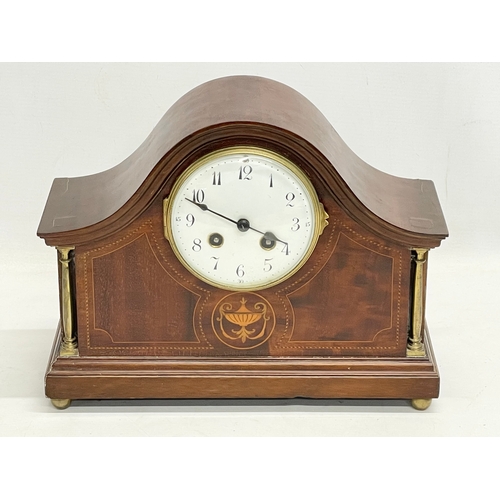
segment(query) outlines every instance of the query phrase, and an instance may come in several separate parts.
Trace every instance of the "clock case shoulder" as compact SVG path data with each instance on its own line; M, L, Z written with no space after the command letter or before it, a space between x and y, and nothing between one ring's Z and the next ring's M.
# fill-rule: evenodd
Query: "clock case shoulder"
M371 231L404 245L431 248L438 246L449 234L433 182L429 180L399 178L375 169L357 156L341 138L321 112L300 93L279 82L255 76L233 76L210 81L195 88L179 99L168 111L139 148L120 164L101 173L77 178L58 178L54 180L38 229L38 234L48 245L57 246L80 244L101 239L119 231L134 221L148 208L165 186L195 160L216 149L238 145L252 145L267 148L289 158L329 189L341 207L355 220Z

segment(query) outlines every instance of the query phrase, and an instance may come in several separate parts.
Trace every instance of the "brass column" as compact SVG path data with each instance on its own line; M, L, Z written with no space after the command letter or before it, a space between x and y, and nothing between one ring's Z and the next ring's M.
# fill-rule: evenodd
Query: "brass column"
M74 247L57 247L59 258L61 265L61 288L60 292L62 323L62 331L63 335L60 350L60 356L65 357L78 356L77 340L74 326L73 307L73 300L72 283L70 269L70 264L73 258L70 254Z
M423 341L424 315L424 287L425 281L424 279L425 265L427 258L428 249L422 248L414 248L415 255L414 257L415 267L414 282L412 312L412 323L407 346L407 356L414 357L422 357L426 355Z

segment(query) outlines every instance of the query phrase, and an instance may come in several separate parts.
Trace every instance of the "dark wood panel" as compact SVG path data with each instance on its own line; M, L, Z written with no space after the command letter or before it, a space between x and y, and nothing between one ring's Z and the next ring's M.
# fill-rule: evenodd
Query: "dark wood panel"
M402 312L399 294L392 295L393 287L399 288L400 273L389 248L385 248L386 255L361 245L340 231L335 251L328 263L316 279L290 296L294 309L302 311L296 320L293 341L346 342L345 347L352 343L363 342L375 343L377 337L385 331L391 333L390 341L393 345L397 337L393 332L396 328L396 319L403 322L403 329L398 334L403 337L406 330L408 303L405 299ZM327 290L327 293L313 293L313 290ZM407 261L409 261L409 252L406 253Z
M323 192L323 200L330 215L330 222L320 239L314 253L300 271L280 286L254 293L232 293L200 282L178 262L163 234L162 221L162 198L161 193L146 212L122 233L76 249L79 334L82 354L112 354L204 356L208 353L213 356L345 356L349 355L386 356L401 356L405 353L408 322L410 251L403 247L395 247L371 234L348 217L328 193ZM243 298L249 307L258 302L267 304L268 321L260 320L248 328L264 331L258 340L236 341L224 337L235 326L218 320L221 303L231 304L235 311Z
M156 225L147 214L120 237L112 237L100 243L76 248L76 288L80 355L113 354L155 355L164 352L180 355L184 352L209 351L211 347L204 338L199 338L193 328L193 313L199 297L176 281L174 273L169 272L166 261L159 257L153 249L157 236L152 236L152 226L161 226L161 211ZM166 251L169 245L162 241Z
M92 258L93 293L95 304L95 328L108 332L112 343L129 342L147 343L164 341L173 342L197 342L189 320L192 316L194 305L193 297L175 283L156 259L151 249L146 232L128 244L110 253Z

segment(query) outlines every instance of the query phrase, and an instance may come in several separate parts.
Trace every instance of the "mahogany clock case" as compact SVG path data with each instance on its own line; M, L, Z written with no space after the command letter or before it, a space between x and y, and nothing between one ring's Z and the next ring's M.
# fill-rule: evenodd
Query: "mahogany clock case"
M46 375L46 395L53 400L133 398L391 398L429 401L439 395L439 376L425 324L425 289L428 249L438 246L448 233L432 181L395 178L364 163L346 145L324 117L306 98L285 85L264 78L239 76L217 79L193 89L172 107L137 151L116 167L92 176L54 181L37 234L58 249L61 306L61 319ZM311 182L329 219L310 258L297 272L283 282L262 290L226 290L203 282L180 263L165 236L165 204L178 177L192 164L211 152L233 147L257 147L282 156L299 168Z

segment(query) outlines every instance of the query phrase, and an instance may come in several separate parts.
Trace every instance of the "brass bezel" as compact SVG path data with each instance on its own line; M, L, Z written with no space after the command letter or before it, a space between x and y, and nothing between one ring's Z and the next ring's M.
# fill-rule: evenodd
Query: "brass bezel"
M168 197L163 200L163 221L165 238L168 240L175 255L183 266L198 279L217 288L232 291L256 291L266 289L277 285L287 280L304 266L313 252L320 236L328 224L328 216L310 180L301 169L289 160L281 155L263 148L252 146L237 146L222 149L212 152L198 159L183 172L175 182ZM289 272L277 279L263 285L255 286L229 286L207 278L191 268L190 264L184 259L178 250L174 240L171 226L172 206L171 200L175 199L183 183L194 172L208 162L223 157L229 154L247 154L258 155L275 161L291 171L303 185L312 202L314 214L314 230L310 245L303 257Z

